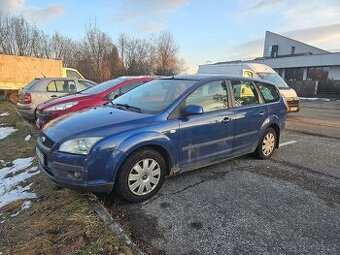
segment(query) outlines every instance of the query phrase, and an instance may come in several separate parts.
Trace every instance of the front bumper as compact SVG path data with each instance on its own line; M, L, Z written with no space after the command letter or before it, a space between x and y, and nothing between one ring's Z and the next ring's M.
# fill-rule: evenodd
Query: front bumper
M115 183L104 178L94 178L89 175L88 171L89 165L85 162L87 161L86 156L80 155L68 154L60 152L55 152L51 153L49 149L42 145L38 140L36 151L37 156L39 165L42 170L48 177L59 185L65 187L82 191L99 193L104 192L111 192Z
M37 116L36 126L41 129L51 120L55 118L52 114L53 113L47 112L42 113L39 111L38 110L36 114Z
M53 181L59 185L63 187L64 187L77 190L86 192L101 193L107 193L112 191L113 189L114 183L112 182L96 184L91 184L84 182L80 183L76 183L71 181L68 179L64 179L53 176L49 170L48 170L39 162L40 169ZM55 171L59 171L56 169L52 170Z
M285 100L288 106L288 112L299 112L300 108L300 99L298 98L289 98L285 99Z

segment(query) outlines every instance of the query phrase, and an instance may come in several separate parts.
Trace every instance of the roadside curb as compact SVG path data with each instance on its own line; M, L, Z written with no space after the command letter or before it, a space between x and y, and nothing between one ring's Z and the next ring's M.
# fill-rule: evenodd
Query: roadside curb
M96 196L92 193L90 193L88 200L88 202L91 207L105 224L108 229L115 235L117 236L120 241L121 241L133 250L133 253L137 255L145 255L132 240L130 236L125 231L121 226L121 225L114 220L111 215L105 207L101 204Z

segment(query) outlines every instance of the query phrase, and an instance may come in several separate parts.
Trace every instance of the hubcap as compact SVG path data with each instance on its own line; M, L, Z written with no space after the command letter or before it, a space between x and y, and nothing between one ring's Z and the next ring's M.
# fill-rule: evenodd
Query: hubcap
M262 144L262 151L265 156L267 156L271 154L274 149L275 143L275 138L273 134L272 133L268 133L264 138Z
M145 195L151 192L157 185L160 179L161 174L159 165L156 160L149 158L141 160L132 167L128 176L128 186L131 192L139 196Z

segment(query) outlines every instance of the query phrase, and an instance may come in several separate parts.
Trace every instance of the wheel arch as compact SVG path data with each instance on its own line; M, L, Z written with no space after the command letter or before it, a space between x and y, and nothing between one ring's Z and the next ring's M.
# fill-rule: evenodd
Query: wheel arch
M158 152L162 155L166 162L167 171L165 172L169 175L172 169L177 165L178 159L178 155L176 147L172 141L166 136L160 133L152 132L144 132L146 133L141 133L135 136L130 137L121 143L116 149L123 153L124 157L120 159L116 167L116 172L118 172L121 167L130 155L140 150L148 148L152 149Z
M271 124L267 127L269 128L273 128L276 134L277 142L275 146L277 148L279 148L280 138L280 128L278 124L274 123Z

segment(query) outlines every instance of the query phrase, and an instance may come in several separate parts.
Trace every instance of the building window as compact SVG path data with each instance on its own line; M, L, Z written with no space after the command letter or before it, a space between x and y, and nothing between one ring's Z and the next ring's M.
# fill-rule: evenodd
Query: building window
M292 46L291 49L291 55L294 55L295 53L295 46Z
M303 80L303 76L304 68L287 68L285 72L285 80L291 81L302 80Z
M329 67L310 67L309 69L308 67L307 80L318 81L324 81L328 79Z

